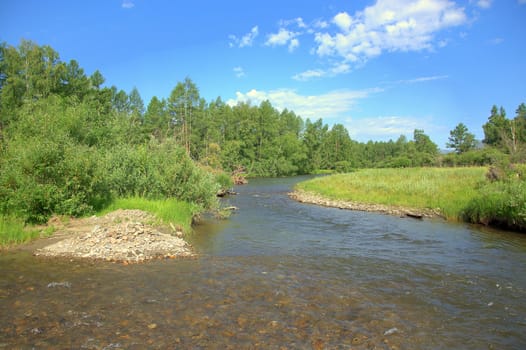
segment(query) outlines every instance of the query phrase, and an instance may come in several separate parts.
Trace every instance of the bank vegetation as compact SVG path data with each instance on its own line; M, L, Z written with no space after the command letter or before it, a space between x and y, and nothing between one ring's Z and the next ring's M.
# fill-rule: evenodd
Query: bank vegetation
M454 151L445 155L423 130L415 129L410 140L403 134L397 140L360 142L351 139L347 129L341 124L329 126L321 120L304 119L287 109L277 110L268 100L256 105L249 102L229 105L219 97L209 102L202 98L195 83L189 77L178 83L166 97L153 97L146 105L136 87L128 92L106 83L102 74L97 70L88 75L76 60L62 61L58 53L48 46L22 40L18 47L0 43L0 243L5 244L37 236L41 233L27 224L43 224L53 215L79 217L98 213L126 198L136 205L145 205L143 200L169 206L167 200L188 203L191 210L180 209L190 216L218 207L217 193L232 187L234 180L242 183L247 176L287 176L325 171L342 173L367 168L403 168L471 166L497 166L503 174L479 189L480 198L488 196L498 201L512 202L515 211L507 211L508 206L500 204L499 214L491 219L484 199L472 203L466 215L470 220L490 223L503 221L510 212L514 218L523 215L520 196L525 186L513 181L512 166L526 161L526 105L520 105L514 118L509 119L502 108L493 107L484 129L485 139L478 143L462 122L453 130L447 147ZM496 193L506 193L500 200Z

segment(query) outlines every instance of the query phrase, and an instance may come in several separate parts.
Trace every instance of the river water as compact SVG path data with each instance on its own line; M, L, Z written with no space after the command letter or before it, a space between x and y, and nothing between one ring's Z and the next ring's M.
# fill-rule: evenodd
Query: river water
M190 241L199 254L197 259L156 261L148 264L124 266L118 264L35 258L25 250L4 252L0 256L0 349L391 349L526 349L526 236L431 220L420 221L377 214L326 208L294 202L285 195L300 178L284 179L255 179L248 185L237 188L239 195L228 198L224 204L239 207L229 220L217 222L207 221L198 226Z

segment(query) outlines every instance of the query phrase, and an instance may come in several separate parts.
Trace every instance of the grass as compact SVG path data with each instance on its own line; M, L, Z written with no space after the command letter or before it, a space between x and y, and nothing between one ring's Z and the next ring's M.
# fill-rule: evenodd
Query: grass
M195 215L199 212L197 207L189 203L173 199L157 200L150 200L138 197L132 197L130 198L122 198L114 200L110 205L97 213L99 215L103 215L118 209L139 209L151 213L158 219L165 224L171 224L182 229L186 233L192 232L192 222ZM12 245L23 243L41 236L50 236L54 231L54 226L49 226L43 230L39 229L35 226L25 224L23 219L10 215L0 215L0 247L6 247ZM67 221L67 218L62 219Z
M30 226L26 226L23 220L13 216L4 215L0 215L0 246L8 246L14 244L19 244L30 240L36 238L40 236L40 231Z
M139 197L132 197L128 198L122 198L114 200L110 205L98 213L98 215L103 215L118 209L139 209L151 213L166 224L172 223L175 226L181 227L184 232L188 233L192 231L191 227L193 218L198 212L198 208L194 205L187 202L172 199L152 200Z
M487 169L483 167L471 167L467 168L414 168L392 169L364 169L353 173L333 175L310 180L297 184L296 189L314 193L330 199L352 201L370 204L380 204L419 209L438 209L448 220L458 220L468 202L477 195L480 184L484 182Z

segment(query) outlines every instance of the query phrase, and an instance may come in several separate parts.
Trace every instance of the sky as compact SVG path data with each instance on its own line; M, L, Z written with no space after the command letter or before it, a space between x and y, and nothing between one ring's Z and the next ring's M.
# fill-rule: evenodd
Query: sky
M268 99L279 111L286 108L312 121L322 118L327 125L344 124L352 139L363 142L395 140L402 134L412 139L414 129L423 129L440 148L444 148L451 131L461 122L480 140L484 137L482 126L487 120L493 105L504 107L509 118L513 118L518 105L526 100L526 0L280 0L252 1L90 0L0 0L0 41L15 46L23 39L50 46L58 52L63 61L76 60L89 76L98 69L106 79L105 86L113 85L128 92L137 87L146 105L152 97L167 98L177 83L189 76L199 88L200 96L210 101L220 97L232 106L243 100L256 104Z

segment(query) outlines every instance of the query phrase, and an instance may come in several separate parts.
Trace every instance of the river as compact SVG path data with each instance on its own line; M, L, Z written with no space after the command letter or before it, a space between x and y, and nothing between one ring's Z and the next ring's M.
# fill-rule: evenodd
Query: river
M157 261L140 265L129 265L37 258L22 249L0 254L0 349L391 349L526 349L526 236L439 221L414 219L320 207L294 202L285 195L300 178L282 179L252 179L250 184L236 188L239 194L226 199L224 204L240 208L227 221L204 221L190 239L199 256L195 259Z

